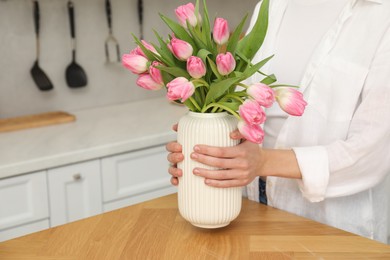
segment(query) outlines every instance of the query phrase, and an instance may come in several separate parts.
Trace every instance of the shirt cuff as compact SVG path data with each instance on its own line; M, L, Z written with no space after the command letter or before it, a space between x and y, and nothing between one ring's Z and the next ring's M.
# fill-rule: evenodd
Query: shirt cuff
M319 202L324 200L329 180L329 169L328 154L326 148L322 146L313 146L311 147L297 147L293 148L297 159L302 176L302 180L298 180L298 184L303 196L311 202Z

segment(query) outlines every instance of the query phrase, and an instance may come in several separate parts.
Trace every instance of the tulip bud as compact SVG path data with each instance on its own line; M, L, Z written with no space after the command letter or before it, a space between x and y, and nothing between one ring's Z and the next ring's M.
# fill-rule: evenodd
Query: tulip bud
M158 53L154 47L154 46L150 44L144 40L141 41L145 48L152 52L156 54L158 54ZM131 54L140 55L146 58L147 58L147 57L141 48L141 47L138 46L129 53Z
M239 121L237 126L239 131L243 136L246 139L251 142L255 143L260 144L263 142L264 136L264 132L262 128L258 125L250 125L246 123L247 122L240 120L242 121Z
M146 72L148 69L148 60L144 57L140 55L130 54L124 54L122 57L122 63L124 67L125 67L135 74L140 74Z
M192 55L193 51L193 50L192 46L188 43L182 40L176 38L172 38L169 44L168 43L168 47L175 57L180 60L185 61Z
M236 62L233 56L230 52L225 53L227 54L218 54L216 59L217 69L220 74L224 76L229 74L233 71L234 71L236 64Z
M195 56L191 56L187 61L187 70L191 77L197 79L202 78L206 73L206 68L204 63L201 58Z
M140 74L136 82L137 85L145 89L150 90L158 90L162 88L163 86L163 85L158 83L152 79L152 77L148 74Z
M276 96L276 100L281 108L282 110L291 115L296 116L301 116L303 113L307 104L307 103L303 98L303 94L297 90L293 88L284 87L280 87L275 89L274 89Z
M178 77L167 84L167 90L168 88L167 97L170 100L176 100L181 99L182 102L184 102L195 93L195 87L192 82L188 81L186 78L182 77Z
M195 7L192 3L188 3L188 4L180 6L176 9L175 10L176 17L177 17L180 23L183 27L187 28L187 19L189 23L189 24L194 27L201 21L201 17L200 16L196 17L195 11Z
M213 38L214 40L217 44L222 45L228 42L230 34L230 30L229 29L227 20L226 20L222 18L216 18L215 23L214 21Z
M255 101L250 100L246 100L239 108L239 112L240 116L247 124L252 125L258 125L264 123L266 119L266 116L264 111L260 105Z
M247 94L253 98L255 100L262 106L266 107L267 108L271 107L275 100L275 96L274 92L268 85L261 83L257 83L252 85L247 89Z
M149 69L149 73L153 80L157 83L163 86L164 84L162 75L160 70L155 67L156 66L162 66L161 62L153 61L152 64Z

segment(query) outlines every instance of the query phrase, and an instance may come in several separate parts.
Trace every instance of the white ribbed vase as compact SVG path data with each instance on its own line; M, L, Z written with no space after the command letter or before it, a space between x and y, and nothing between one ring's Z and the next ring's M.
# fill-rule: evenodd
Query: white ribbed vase
M225 112L221 113L199 113L189 112L179 120L178 137L178 142L183 146L184 161L178 164L178 168L182 169L184 175L179 178L178 193L178 204L181 215L188 221L195 226L206 228L217 228L226 226L239 215L241 209L242 195L241 187L227 188L216 188L205 185L203 177L195 176L192 171L196 167L211 169L216 169L194 161L190 158L193 148L196 144L203 144L224 147L237 145L239 141L230 139L229 134L237 128L237 119Z

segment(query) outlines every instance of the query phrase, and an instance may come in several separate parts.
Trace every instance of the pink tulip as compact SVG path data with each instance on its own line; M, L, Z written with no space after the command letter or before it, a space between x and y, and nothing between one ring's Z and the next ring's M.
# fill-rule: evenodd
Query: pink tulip
M198 20L200 23L200 16L196 17L195 11L195 7L192 3L188 3L188 4L180 6L176 9L175 10L176 17L177 17L180 23L183 27L187 28L187 19L189 23L189 24L194 27L198 24Z
M229 74L233 71L234 71L236 64L236 62L233 56L230 52L225 53L227 54L218 54L216 59L217 69L220 74L224 76Z
M195 87L192 82L188 81L186 78L182 77L178 77L167 84L168 91L167 94L167 98L170 100L176 100L181 99L182 102L185 102L188 98L192 96L195 91Z
M268 85L261 83L257 83L252 85L247 89L247 91L248 95L252 97L255 100L262 106L266 107L267 108L271 107L275 100L275 96L274 92Z
M265 122L266 116L264 111L260 105L255 101L251 100L246 100L239 108L239 112L240 116L247 124L252 125L257 125L261 124Z
M145 89L150 90L160 90L163 86L164 85L160 84L153 80L153 78L148 74L140 74L136 82L137 85Z
M132 54L124 54L122 57L122 63L124 67L125 67L135 74L140 74L146 72L148 69L148 60L144 57L140 55Z
M153 61L151 66L149 68L149 73L153 80L157 83L163 86L164 84L162 75L160 70L155 67L158 66L162 66L161 62Z
M216 18L215 22L214 23L213 36L214 40L217 44L222 45L228 42L230 34L230 30L229 29L227 20L226 20L222 18Z
M185 61L191 56L192 56L193 50L192 46L188 43L182 40L176 38L172 38L169 44L168 43L168 47L170 50L174 55L174 56L180 60Z
M154 47L154 46L143 40L141 41L145 48L152 52L156 54L158 54L155 48ZM130 52L130 54L134 54L143 56L143 57L147 58L147 57L143 51L142 51L141 47L138 46Z
M249 125L244 121L240 120L238 124L238 129L245 139L254 143L260 144L263 142L264 136L264 132L262 128L258 125Z
M187 61L187 70L188 72L191 76L192 77L196 79L202 78L206 73L206 68L204 63L201 58L195 56L191 56Z
M276 99L278 103L282 110L291 115L296 116L301 116L303 113L307 104L307 103L303 98L303 97L302 93L297 90L293 88L283 87L278 88L274 89L276 95Z

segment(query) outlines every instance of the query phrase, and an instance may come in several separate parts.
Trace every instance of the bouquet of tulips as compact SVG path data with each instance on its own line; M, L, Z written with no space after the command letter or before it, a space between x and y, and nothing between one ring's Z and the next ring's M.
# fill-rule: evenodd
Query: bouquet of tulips
M264 40L268 25L268 16L269 0L263 0L256 23L248 34L242 38L241 34L247 18L246 15L231 34L227 20L220 18L215 18L212 32L207 8L205 0L203 0L203 15L200 13L199 0L195 4L191 3L180 6L175 10L177 21L160 14L161 18L173 32L166 41L156 31L155 34L159 44L152 44L133 36L138 46L128 54L124 54L122 58L123 65L132 72L138 75L137 85L148 90L159 90L163 88L167 90L167 98L176 102L183 103L193 112L206 113L214 113L226 111L239 119L238 128L240 132L247 140L257 143L262 143L264 133L261 127L266 118L263 107L268 108L276 101L284 111L289 114L298 116L302 114L306 105L301 93L293 86L272 84L276 82L276 76L268 75L259 70L273 57L271 56L254 64L251 61L260 48ZM242 83L257 72L263 75L262 81L249 86Z

